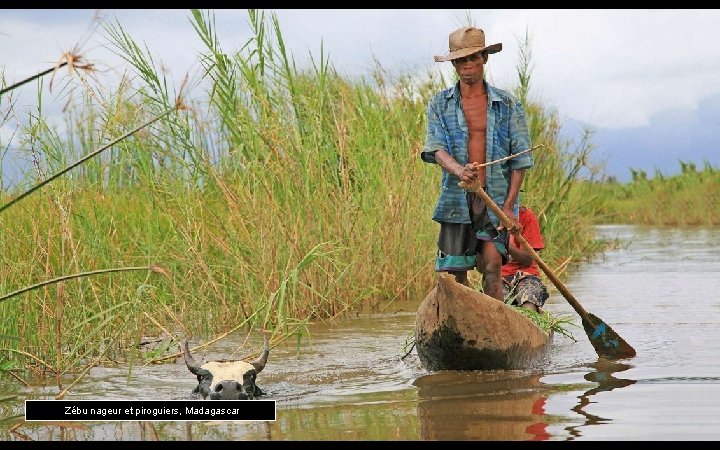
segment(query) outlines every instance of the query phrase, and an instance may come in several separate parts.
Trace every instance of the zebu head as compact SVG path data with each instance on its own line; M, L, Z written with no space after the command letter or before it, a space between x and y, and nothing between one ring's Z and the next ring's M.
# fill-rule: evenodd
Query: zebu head
M202 394L204 399L219 400L251 400L257 396L262 395L262 391L255 384L257 375L264 369L269 355L269 344L267 335L263 333L264 341L264 350L258 359L252 362L248 362L240 360L228 360L208 361L201 365L196 362L190 353L188 341L184 341L184 359L189 371L197 376L198 385L192 392Z

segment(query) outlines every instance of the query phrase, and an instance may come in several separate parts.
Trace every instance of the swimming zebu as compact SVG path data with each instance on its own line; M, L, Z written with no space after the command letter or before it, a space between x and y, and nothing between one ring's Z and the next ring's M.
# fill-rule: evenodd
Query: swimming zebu
M265 367L269 353L269 344L267 336L264 332L264 349L261 355L255 361L249 362L241 360L216 360L198 364L191 355L187 339L184 343L184 359L189 371L197 376L198 384L192 393L199 393L204 399L219 400L249 400L265 394L256 384L256 377Z

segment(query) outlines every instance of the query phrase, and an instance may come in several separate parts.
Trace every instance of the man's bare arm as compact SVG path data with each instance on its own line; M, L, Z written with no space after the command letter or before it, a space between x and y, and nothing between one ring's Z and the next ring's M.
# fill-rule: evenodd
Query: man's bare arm
M518 246L513 237L511 237L509 248L508 248L510 256L518 263L523 267L530 267L534 261L531 255L523 248Z
M456 176L466 183L470 183L476 180L477 176L477 170L472 163L464 166L458 163L446 150L442 149L435 152L435 158L438 164L447 172Z
M516 202L518 197L520 188L524 178L525 169L518 170L511 170L511 177L509 186L507 196L502 208L504 212L508 217L514 226L507 230L513 234L518 234L522 232L522 226L519 222L513 211L513 206Z
M506 199L503 206L503 210L512 210L513 207L517 200L519 193L524 177L525 169L518 170L512 170L510 182Z

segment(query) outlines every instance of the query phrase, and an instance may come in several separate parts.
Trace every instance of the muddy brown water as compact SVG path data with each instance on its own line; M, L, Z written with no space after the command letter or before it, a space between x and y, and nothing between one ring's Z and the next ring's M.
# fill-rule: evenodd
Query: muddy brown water
M598 358L581 328L571 328L578 342L556 335L549 358L541 368L525 371L426 372L413 352L403 360L405 341L413 334L416 304L403 303L392 313L367 315L332 325L314 324L310 340L304 338L299 352L293 344L273 348L266 369L258 376L258 383L277 404L276 421L248 422L217 421L195 422L82 422L50 423L18 421L0 422L0 440L488 440L720 440L720 228L689 229L607 225L596 228L600 236L620 239L625 245L575 269L566 284L585 309L601 318L638 351L636 358L614 361ZM130 377L126 368L94 368L65 399L148 399L191 400L195 380L179 359L176 363L134 367ZM58 388L36 386L33 392L3 382L0 395L17 394L20 402L0 404L0 415L21 412L24 398L53 398ZM242 343L240 336L223 341L194 356L200 361L232 354ZM555 289L546 307L554 315L571 316L579 327L579 318Z

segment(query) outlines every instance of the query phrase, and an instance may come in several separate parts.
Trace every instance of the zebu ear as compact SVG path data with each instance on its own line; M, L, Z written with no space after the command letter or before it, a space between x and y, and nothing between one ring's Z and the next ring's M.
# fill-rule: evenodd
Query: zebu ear
M254 366L256 370L256 373L260 373L264 368L266 364L269 354L269 341L266 333L263 333L264 343L264 350L257 360L251 362L250 364Z
M183 345L184 349L183 353L185 362L187 366L191 373L198 375L200 370L200 366L194 359L190 353L189 346L186 338Z

